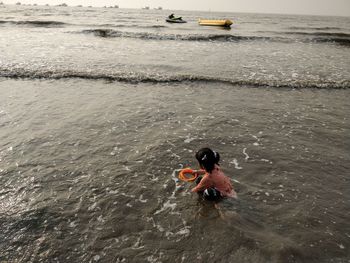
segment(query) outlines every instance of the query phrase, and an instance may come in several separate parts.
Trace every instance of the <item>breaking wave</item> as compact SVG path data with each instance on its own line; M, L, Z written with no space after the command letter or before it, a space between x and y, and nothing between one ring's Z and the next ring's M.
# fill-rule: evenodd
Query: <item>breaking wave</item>
M62 26L66 25L66 23L58 21L51 21L33 20L17 21L9 20L0 20L0 24L4 24L21 25L39 27L53 27Z
M297 31L293 32L284 32L284 34L300 35L307 36L325 37L334 38L350 38L350 34L346 33L338 32L302 32Z
M336 27L307 27L295 26L291 26L293 27L288 27L288 29L295 30L342 30L342 28Z
M168 28L168 26L164 25L147 25L129 24L92 24L86 26L99 27L104 27L121 28L134 28L151 29L164 28ZM106 30L111 30L109 29L103 29ZM100 30L102 29L98 29L96 30Z
M345 46L349 46L350 48L350 34L346 33L338 32L284 32L284 34L304 37L303 42L309 41L319 43L334 43L339 44Z
M195 41L214 41L231 42L235 42L243 40L270 40L270 37L250 36L243 36L224 34L211 34L207 35L191 34L161 34L146 32L129 32L119 31L111 29L88 29L78 32L73 32L75 33L92 34L98 37L113 38L123 37L128 38L134 38L152 40L172 40Z
M207 76L185 74L171 75L128 72L106 73L96 73L80 71L60 70L34 70L17 68L7 69L0 69L0 77L4 78L19 79L53 79L57 80L64 79L75 79L98 80L114 81L134 84L143 83L165 84L190 83L220 83L234 86L263 87L288 88L295 88L302 89L307 88L330 89L346 89L350 88L350 81L343 80L337 81L331 81L323 80L317 81L297 80L293 81L271 80L260 80L232 79Z
M299 38L283 37L261 36L246 36L226 34L211 34L207 35L195 34L168 34L148 32L128 32L109 29L89 29L71 33L91 34L97 37L108 38L133 38L147 40L164 40L187 41L196 41L219 42L229 42L252 41L280 42L289 43L293 42L334 43L350 47L350 34L344 33L316 32L317 33L297 32L284 32L285 35L290 35L299 36Z

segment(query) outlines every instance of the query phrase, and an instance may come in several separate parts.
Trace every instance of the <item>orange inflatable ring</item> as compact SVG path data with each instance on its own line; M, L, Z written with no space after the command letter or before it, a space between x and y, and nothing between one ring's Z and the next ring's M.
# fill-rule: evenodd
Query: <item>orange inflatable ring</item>
M195 180L198 176L198 173L197 173L193 170L190 168L186 168L182 169L179 173L179 179L186 182L191 182ZM192 176L190 177L186 175L191 174Z

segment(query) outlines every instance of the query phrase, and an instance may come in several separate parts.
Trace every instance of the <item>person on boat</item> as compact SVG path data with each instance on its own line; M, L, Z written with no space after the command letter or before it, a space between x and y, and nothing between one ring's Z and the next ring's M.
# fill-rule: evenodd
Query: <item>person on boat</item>
M173 13L167 17L170 19L173 20L182 20L182 17L175 17Z
M219 164L220 158L219 153L214 151L209 148L202 148L197 152L195 156L202 170L195 171L204 177L198 177L196 181L197 186L192 189L191 192L196 192L200 195L206 200L213 201L218 201L223 198L228 197L237 198L237 195L233 188L230 180L223 172Z

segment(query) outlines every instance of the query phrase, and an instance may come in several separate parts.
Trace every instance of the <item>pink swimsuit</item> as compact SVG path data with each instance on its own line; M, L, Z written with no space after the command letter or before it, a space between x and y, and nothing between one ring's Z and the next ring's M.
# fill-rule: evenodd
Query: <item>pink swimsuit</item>
M203 191L206 189L210 188L214 188L220 191L221 195L224 197L232 197L236 198L237 196L236 192L233 189L230 179L226 176L224 174L220 167L221 166L215 165L215 167L213 170L210 174L206 173L203 177L202 179L196 187L192 189L192 192L196 192Z

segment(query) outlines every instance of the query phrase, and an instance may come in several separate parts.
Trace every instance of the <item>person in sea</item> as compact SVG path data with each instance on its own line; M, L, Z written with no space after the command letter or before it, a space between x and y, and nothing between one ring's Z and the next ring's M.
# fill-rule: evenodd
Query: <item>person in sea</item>
M182 20L182 17L175 17L175 16L173 13L167 17L170 19L175 20Z
M237 194L234 190L230 180L223 172L219 164L220 158L219 153L214 151L209 148L202 148L197 152L195 156L198 162L201 169L196 171L200 175L196 180L196 186L190 192L196 192L206 200L213 201L218 201L221 199L226 197L237 198Z

